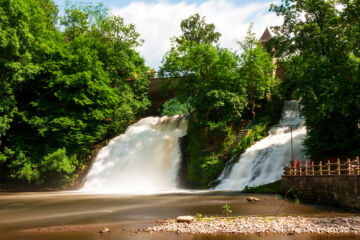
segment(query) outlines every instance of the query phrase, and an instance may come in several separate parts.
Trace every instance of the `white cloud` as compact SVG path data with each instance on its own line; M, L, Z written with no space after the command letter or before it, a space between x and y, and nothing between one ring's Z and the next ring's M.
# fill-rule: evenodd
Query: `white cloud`
M125 19L126 23L132 23L136 25L137 31L141 34L141 38L146 42L138 49L141 55L145 58L146 64L157 69L161 64L162 57L170 48L170 37L181 35L180 22L184 19L193 14L198 13L202 16L205 16L208 23L214 23L217 31L221 33L220 45L235 50L239 49L235 40L241 40L245 35L250 22L254 22L254 31L259 38L267 26L280 25L283 20L274 14L268 12L269 7L272 2L262 3L253 3L242 6L237 6L227 0L210 0L200 4L189 4L184 1L179 3L170 3L166 1L159 1L154 3L138 2L133 2L127 6L122 8L115 8L111 10L112 14L121 16Z

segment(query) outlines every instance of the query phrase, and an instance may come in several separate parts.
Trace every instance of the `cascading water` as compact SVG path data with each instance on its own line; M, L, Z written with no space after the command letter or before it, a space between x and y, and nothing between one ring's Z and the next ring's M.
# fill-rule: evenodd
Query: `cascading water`
M125 133L111 140L108 145L101 149L88 175L85 180L84 187L80 190L88 192L110 192L133 193L150 193L164 191L171 191L176 189L178 171L180 167L181 155L178 139L186 134L187 130L187 120L183 117L177 115L172 117L147 117L128 127Z
M271 128L267 137L247 149L246 152L241 155L239 160L232 168L228 175L224 174L221 175L220 184L214 189L219 190L243 190L245 186L256 186L272 182L280 179L283 172L283 167L289 164L292 156L291 149L291 138L290 127L292 127L293 148L294 154L294 159L301 160L305 159L302 143L306 135L306 129L304 125L304 119L300 116L299 109L299 105L297 101L291 100L293 101L286 101L284 107L282 118L278 124Z

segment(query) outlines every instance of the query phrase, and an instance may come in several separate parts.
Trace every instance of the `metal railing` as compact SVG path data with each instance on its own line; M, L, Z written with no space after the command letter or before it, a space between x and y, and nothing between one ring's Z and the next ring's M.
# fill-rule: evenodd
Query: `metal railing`
M253 118L247 126L243 129L237 132L235 141L233 143L230 147L226 152L224 155L225 156L229 156L233 150L244 136L248 133L248 131L252 129L252 127L256 124L256 120L254 116Z

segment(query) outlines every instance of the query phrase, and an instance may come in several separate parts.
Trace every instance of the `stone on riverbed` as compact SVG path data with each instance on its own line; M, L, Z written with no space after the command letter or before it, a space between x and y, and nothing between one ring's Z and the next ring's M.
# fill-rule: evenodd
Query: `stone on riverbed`
M193 222L194 218L193 216L178 216L176 220L178 222L182 222L189 223Z
M105 227L98 232L103 233L110 232L110 229L107 227Z
M254 203L260 201L260 199L255 197L247 197L247 201L250 203Z

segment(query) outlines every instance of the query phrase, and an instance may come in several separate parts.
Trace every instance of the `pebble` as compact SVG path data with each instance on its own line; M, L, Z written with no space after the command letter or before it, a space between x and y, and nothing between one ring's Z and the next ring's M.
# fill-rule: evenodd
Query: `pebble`
M98 232L103 233L110 232L110 229L107 227L105 227Z
M270 217L241 217L237 218L213 217L209 217L198 220L194 220L190 223L183 222L179 222L176 220L168 220L162 221L160 225L147 228L142 230L148 232L166 232L189 233L203 233L207 234L222 233L243 233L247 234L262 233L283 233L287 234L310 233L351 233L360 234L360 216L348 217L326 217L320 218L316 217L284 216L279 217L275 216Z

